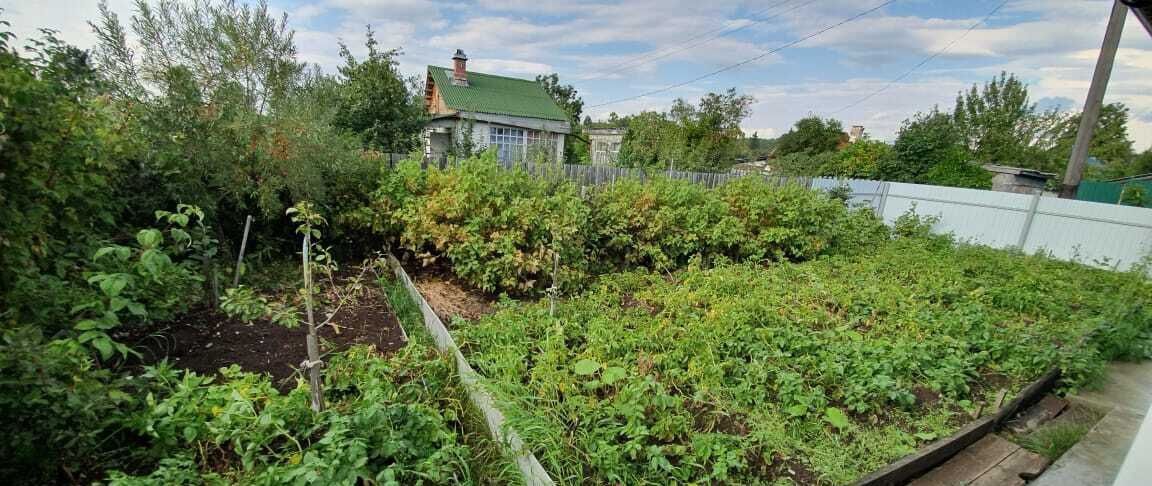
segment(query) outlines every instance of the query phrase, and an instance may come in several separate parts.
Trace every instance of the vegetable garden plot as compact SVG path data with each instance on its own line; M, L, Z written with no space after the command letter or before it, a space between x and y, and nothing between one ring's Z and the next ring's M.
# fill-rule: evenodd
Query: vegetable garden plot
M457 378L451 357L437 351L419 323L420 314L400 287L387 285L388 300L376 299L377 288L371 287L373 297L360 302L373 310L385 309L380 329L395 327L398 319L411 329L409 344L384 354L373 346L359 344L327 354L324 374L327 408L318 414L309 409L309 393L306 379L279 391L266 375L243 371L235 365L220 370L220 377L179 371L165 361L144 369L141 377L113 382L122 407L103 419L115 432L108 444L127 443L127 447L112 448L118 464L106 470L87 470L84 463L69 464L75 476L117 484L355 484L366 480L376 484L505 484L515 482L515 472L499 446L489 441L462 400L467 394ZM4 357L26 362L46 376L56 372L55 361L76 350L61 346L37 348L17 335L5 332ZM349 317L364 314L365 306L345 307ZM278 364L300 358L300 351L281 356ZM71 383L91 377L63 377ZM227 361L227 357L211 354L212 359ZM46 349L34 357L29 355L34 349ZM42 397L51 400L55 396L46 390ZM353 323L343 316L339 321L347 326ZM56 377L40 376L43 383Z
M1014 392L1058 364L1071 387L1082 383L1108 359L1146 357L1152 316L1152 288L1144 278L979 247L954 247L948 240L907 238L886 244L868 257L835 257L801 264L739 265L661 275L638 272L609 276L588 293L558 304L556 319L549 319L547 303L514 306L454 331L468 360L483 377L510 421L558 483L772 482L847 483L963 426L980 408L987 411L1001 388ZM1096 327L1104 329L1080 345L1079 338Z

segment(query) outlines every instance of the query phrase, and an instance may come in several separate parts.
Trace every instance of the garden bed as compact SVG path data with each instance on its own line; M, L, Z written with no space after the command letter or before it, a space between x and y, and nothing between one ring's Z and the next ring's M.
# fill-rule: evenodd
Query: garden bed
M278 388L284 391L295 386L291 379L307 355L305 346L306 326L290 328L260 318L248 324L208 306L202 306L172 321L132 333L125 341L136 344L145 363L154 363L165 358L175 367L210 375L234 363L245 371L268 374ZM340 328L325 326L319 330L322 352L340 351L359 344L370 345L385 356L407 344L405 332L379 292L374 290L367 295L341 308L332 321Z
M1107 360L1140 352L1134 344L1149 331L1148 283L1140 277L980 247L953 246L952 241L916 238L887 243L870 256L829 258L801 264L730 265L665 274L634 272L606 277L588 292L560 302L552 318L546 301L512 306L453 331L461 349L509 419L552 477L561 483L771 482L781 480L804 484L852 482L972 423L995 422L998 407L1054 366L1061 367L1068 387L1079 385ZM1104 324L1108 330L1083 343L1079 338Z

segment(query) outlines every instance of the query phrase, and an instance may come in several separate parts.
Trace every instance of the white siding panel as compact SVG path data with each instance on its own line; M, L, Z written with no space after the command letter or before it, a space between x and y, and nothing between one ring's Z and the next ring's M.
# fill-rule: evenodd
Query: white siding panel
M1026 220L1032 196L1019 194L901 183L890 183L884 207L883 219L890 224L902 215L915 208L916 214L941 218L934 229L941 233L952 233L959 240L1000 248L1016 245L1022 228Z
M1125 269L1138 262L1152 251L1152 210L1141 208L1053 198L1041 198L1033 225L1024 246L1027 252L1047 252L1058 258L1103 266Z

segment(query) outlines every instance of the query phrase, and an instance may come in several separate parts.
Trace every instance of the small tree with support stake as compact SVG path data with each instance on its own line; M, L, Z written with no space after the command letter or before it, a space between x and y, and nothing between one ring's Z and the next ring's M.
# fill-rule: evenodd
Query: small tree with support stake
M314 412L321 412L324 408L321 374L320 368L322 364L318 344L317 327L314 316L312 276L311 268L313 264L313 260L310 255L312 248L312 238L320 239L321 233L316 227L327 223L314 209L312 204L308 202L302 202L287 210L293 222L299 223L297 232L303 234L302 253L302 262L304 282L304 297L308 330L306 341L308 358L302 365L308 372L311 395L311 407ZM326 259L326 252L322 252L319 258Z

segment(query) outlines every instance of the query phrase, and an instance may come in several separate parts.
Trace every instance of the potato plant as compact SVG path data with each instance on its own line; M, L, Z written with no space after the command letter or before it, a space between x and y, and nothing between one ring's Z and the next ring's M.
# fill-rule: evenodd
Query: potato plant
M955 430L991 402L1001 388L1013 393L1054 365L1063 367L1068 387L1083 383L1109 358L1146 356L1152 322L1152 285L1141 275L1108 272L1075 264L980 247L956 246L945 238L906 237L888 242L869 255L839 256L801 263L723 265L709 269L695 267L673 274L639 271L608 276L586 293L558 304L555 318L549 318L547 303L516 305L456 330L469 362L485 377L507 414L553 475L565 483L667 484L677 482L760 484L777 480L845 484Z

